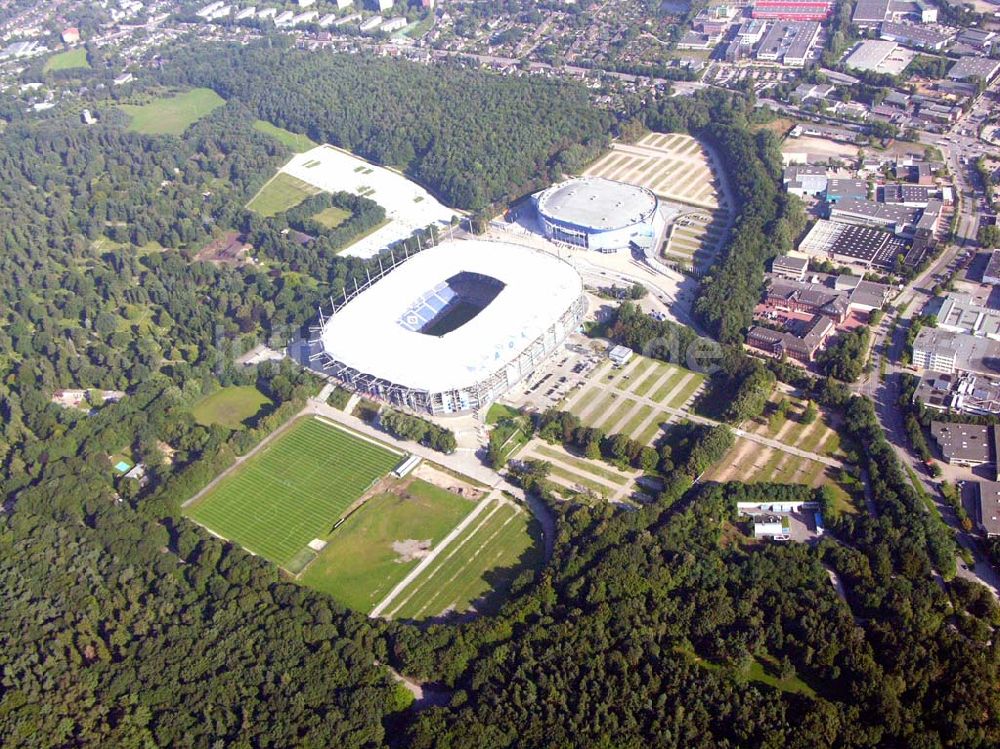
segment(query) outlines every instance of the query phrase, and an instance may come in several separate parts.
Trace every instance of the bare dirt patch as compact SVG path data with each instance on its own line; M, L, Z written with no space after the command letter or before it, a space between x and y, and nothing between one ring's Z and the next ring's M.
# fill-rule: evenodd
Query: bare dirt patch
M427 556L431 550L431 539L422 540L410 539L399 541L394 541L391 546L392 550L398 555L394 562L402 564L421 559Z
M413 476L465 498L477 501L488 493L476 487L472 483L464 481L455 476L440 470L424 461L413 471Z

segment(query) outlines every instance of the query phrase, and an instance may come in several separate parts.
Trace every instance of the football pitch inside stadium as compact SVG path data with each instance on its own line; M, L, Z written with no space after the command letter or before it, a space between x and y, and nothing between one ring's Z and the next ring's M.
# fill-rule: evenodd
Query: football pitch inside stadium
M315 418L305 418L294 424L224 478L203 497L185 510L191 519L212 531L284 567L314 539L327 537L342 514L377 481L401 461L401 455Z

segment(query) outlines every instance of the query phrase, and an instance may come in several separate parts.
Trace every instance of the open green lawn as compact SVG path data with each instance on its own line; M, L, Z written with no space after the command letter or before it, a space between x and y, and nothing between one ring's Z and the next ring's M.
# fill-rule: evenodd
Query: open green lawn
M144 134L161 134L180 135L192 124L226 102L211 89L197 88L169 97L158 98L144 105L121 105L122 110L131 116L130 129Z
M495 402L489 407L485 420L487 424L491 425L495 424L504 418L515 418L520 416L520 412L514 407Z
M336 206L331 206L312 216L312 218L319 223L328 229L334 229L348 219L352 215L350 211Z
M488 508L454 539L424 572L404 590L386 613L390 618L419 620L435 617L451 611L462 612L473 606L483 614L493 610L514 579L524 568L537 566L541 561L540 532L536 522L528 511L505 502L495 508Z
M472 502L417 478L402 492L380 494L370 499L331 535L327 546L301 576L299 581L310 587L327 593L351 608L367 614L419 561L415 558L407 560L393 546L394 542L427 541L433 549L474 507Z
M278 172L273 178L266 183L247 205L248 209L256 212L265 217L270 217L287 210L297 205L307 198L318 193L319 189L295 177L283 172Z
M200 500L184 510L187 515L212 531L284 567L313 539L326 538L341 515L370 488L373 482L385 475L400 461L401 456L315 418L306 418L297 422L228 475Z
M85 48L81 47L59 53L49 58L45 63L43 67L43 72L83 68L90 68Z
M254 386L231 386L222 388L202 398L194 404L191 410L195 419L199 424L206 425L216 424L235 429L239 427L243 421L257 414L261 407L272 402Z
M257 120L253 123L253 127L259 131L276 139L294 152L301 153L310 150L318 145L305 134L294 133L264 120Z

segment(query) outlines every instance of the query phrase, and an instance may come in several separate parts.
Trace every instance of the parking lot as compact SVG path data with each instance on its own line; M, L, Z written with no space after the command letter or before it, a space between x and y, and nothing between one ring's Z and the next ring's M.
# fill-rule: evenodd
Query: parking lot
M570 394L585 383L591 373L606 357L602 345L575 332L567 340L559 352L549 358L530 379L515 391L508 394L504 400L519 408L524 408L530 411L543 411L558 404Z

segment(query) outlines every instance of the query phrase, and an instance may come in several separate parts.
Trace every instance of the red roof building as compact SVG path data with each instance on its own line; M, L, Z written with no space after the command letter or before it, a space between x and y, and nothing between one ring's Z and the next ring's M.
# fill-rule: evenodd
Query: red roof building
M62 31L61 35L62 41L66 44L73 44L80 41L80 33L78 28L74 27L69 27Z
M797 21L821 21L826 20L830 17L832 10L832 3L822 0L756 0L753 5L752 12L752 18L759 19Z

